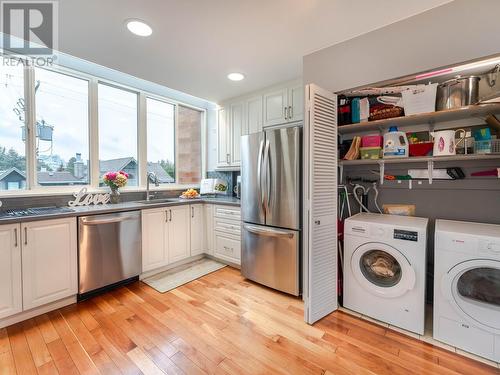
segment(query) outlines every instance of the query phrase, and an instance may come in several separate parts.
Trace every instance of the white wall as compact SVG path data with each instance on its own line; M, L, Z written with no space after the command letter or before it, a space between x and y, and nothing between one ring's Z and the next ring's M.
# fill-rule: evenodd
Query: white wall
M347 41L321 50L304 57L303 61L304 83L315 83L329 90L338 91L459 62L495 54L500 52L500 0L456 0L447 4Z

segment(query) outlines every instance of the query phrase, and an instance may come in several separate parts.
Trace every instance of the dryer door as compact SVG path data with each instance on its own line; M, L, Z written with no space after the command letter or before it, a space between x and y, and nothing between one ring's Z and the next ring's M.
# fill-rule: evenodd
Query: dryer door
M355 278L364 289L378 296L388 298L395 298L403 295L414 288L416 279L415 272L409 261L400 251L393 247L382 243L373 242L363 244L356 249L353 254L350 262L351 270Z
M500 334L500 261L484 259L478 259L463 262L456 265L452 268L443 276L441 285L443 294L455 309L462 317L475 326L496 334Z

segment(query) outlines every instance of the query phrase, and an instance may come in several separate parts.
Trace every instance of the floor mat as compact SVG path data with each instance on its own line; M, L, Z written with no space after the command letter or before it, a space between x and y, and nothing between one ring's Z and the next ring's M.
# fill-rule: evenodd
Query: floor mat
M167 292L189 282L225 267L226 265L208 258L204 258L194 262L171 269L142 280L145 283L161 293Z

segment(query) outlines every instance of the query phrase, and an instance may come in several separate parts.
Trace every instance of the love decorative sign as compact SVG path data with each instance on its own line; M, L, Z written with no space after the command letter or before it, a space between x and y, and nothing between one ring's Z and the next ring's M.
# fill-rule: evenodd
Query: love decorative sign
M71 207L80 206L88 206L92 204L95 205L108 203L110 200L110 193L101 194L95 193L97 194L87 194L87 188L83 187L79 192L73 194L76 200L69 201L67 205Z

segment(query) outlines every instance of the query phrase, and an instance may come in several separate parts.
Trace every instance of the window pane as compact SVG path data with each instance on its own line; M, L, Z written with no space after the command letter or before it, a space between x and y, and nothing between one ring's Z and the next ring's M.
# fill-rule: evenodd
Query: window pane
M40 186L48 186L87 185L89 181L89 130L88 107L88 81L63 74L41 69L35 69L36 91L36 121L37 181Z
M26 169L25 146L23 130L25 116L24 109L24 90L23 67L16 67L0 66L0 171L0 190L13 190L24 189L26 186Z
M183 106L178 106L178 120L177 129L178 135L177 139L178 155L177 167L178 169L178 179L180 184L198 184L201 180L201 136L202 112Z
M175 150L174 105L148 98L147 103L147 171L155 173L158 178L159 182L163 184L175 182Z
M103 84L99 84L98 89L99 136L99 149L101 185L103 187L102 176L107 172L124 171L129 174L128 186L138 186L137 145L137 94L132 92L113 87Z

